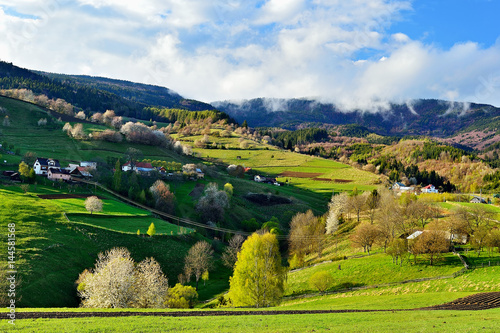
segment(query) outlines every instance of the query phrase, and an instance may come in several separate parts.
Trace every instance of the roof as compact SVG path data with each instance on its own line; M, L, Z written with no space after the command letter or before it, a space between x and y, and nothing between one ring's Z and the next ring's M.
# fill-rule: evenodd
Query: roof
M408 240L417 238L419 236L424 232L422 231L417 231L415 232L406 238L408 239Z
M55 168L50 168L49 171L50 172L53 174L63 174L70 175L70 171L65 169Z
M395 186L398 185L396 186L402 187L406 187L403 183L399 182L397 182L393 185Z
M136 162L135 165L135 167L140 168L148 168L152 169L153 167L151 163L141 162ZM124 164L123 163L123 167L132 165L131 164L131 162L129 161Z
M431 184L426 186L422 189L432 189L430 188L435 187Z
M49 161L53 161L56 167L60 167L59 161L57 159L45 158L37 158L37 160L40 164L41 165L47 166L49 165L48 163Z

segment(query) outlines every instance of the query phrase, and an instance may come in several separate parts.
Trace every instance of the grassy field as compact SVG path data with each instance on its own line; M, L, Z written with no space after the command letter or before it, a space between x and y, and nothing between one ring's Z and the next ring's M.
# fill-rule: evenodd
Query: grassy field
M135 260L140 261L147 257L154 257L160 264L171 284L175 283L177 275L183 271L183 259L189 248L198 240L200 236L170 236L140 237L130 234L119 233L86 225L69 223L63 216L63 210L52 200L44 200L28 195L24 195L4 189L0 189L0 228L5 230L7 223L16 222L16 245L17 254L16 261L22 282L19 288L18 307L45 307L78 306L78 300L74 283L83 269L93 267L98 253L117 246L127 247ZM208 298L227 289L229 271L218 266L219 273L213 275L206 286L200 285L200 298ZM0 247L0 255L5 261L7 247Z
M110 318L98 318L18 320L14 327L9 327L9 331L30 332L136 332L163 332L167 331L186 332L310 332L324 332L328 331L343 332L475 332L498 332L498 323L500 319L500 309L480 311L417 311L352 313L330 314L286 315L219 317L206 316L193 318L189 317L129 317L116 319ZM6 320L2 320L2 327L7 327Z
M310 277L315 273L321 271L327 271L334 277L335 284L330 290L336 290L353 287L359 287L390 283L427 277L433 277L451 275L462 268L459 259L455 256L451 255L447 255L443 261L433 266L430 266L421 260L419 264L412 264L406 263L402 266L393 264L391 257L383 254L376 254L370 256L359 258L337 261L322 264L301 270L290 272L288 279L288 285L286 291L287 295L307 293L313 292L308 282Z
M110 216L87 215L75 214L67 214L70 221L74 223L92 226L108 230L130 234L136 234L138 229L142 235L146 234L151 223L154 223L156 230L156 235L180 235L192 233L195 230L183 227L179 227L163 220L152 217L144 216L122 216L118 215Z

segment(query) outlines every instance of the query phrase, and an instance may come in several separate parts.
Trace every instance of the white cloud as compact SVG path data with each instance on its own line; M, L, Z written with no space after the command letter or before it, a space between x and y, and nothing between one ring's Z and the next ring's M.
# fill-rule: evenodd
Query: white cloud
M413 40L403 32L388 34L388 27L412 7L410 1L368 0L345 1L337 0L270 0L260 6L261 1L226 0L208 1L200 0L158 0L136 1L102 0L79 0L77 4L58 1L22 0L14 3L0 0L0 32L5 38L0 39L0 58L28 68L65 73L100 75L166 86L187 97L206 101L260 97L295 98L317 96L324 100L338 102L346 108L383 109L392 101L406 102L410 98L446 98L455 101L465 100L500 105L500 42L486 49L473 42L460 43L447 50Z

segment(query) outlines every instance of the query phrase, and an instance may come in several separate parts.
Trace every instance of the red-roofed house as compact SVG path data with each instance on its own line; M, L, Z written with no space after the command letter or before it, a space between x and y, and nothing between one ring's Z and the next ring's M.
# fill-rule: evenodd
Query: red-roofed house
M430 184L431 185L428 185L422 188L421 191L423 193L438 193L438 190L436 189L434 185Z
M154 170L154 169L151 163L141 162L136 162L133 164L129 161L122 166L122 170L124 171L128 171L132 170L138 172L150 172Z

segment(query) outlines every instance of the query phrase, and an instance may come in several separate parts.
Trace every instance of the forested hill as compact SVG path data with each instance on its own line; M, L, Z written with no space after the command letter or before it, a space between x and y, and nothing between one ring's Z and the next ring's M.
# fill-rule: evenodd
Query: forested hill
M171 108L191 111L214 110L211 105L201 102L187 99L166 88L117 80L96 77L63 75L38 72L18 67L10 63L0 61L0 89L29 89L35 94L44 94L50 99L62 99L76 107L85 111L102 112L108 110L113 110L119 115L143 119L151 116L149 112L144 112L145 108L152 106L163 108Z
M413 101L411 105L403 104L392 104L390 110L379 112L365 112L358 110L349 112L341 111L333 104L321 103L317 101L304 99L268 99L260 98L238 103L228 101L211 103L218 109L228 114L239 122L246 120L250 126L255 127L273 126L294 129L298 128L305 123L311 123L315 126L322 124L340 125L356 123L382 135L426 135L440 137L451 136L461 131L488 130L496 131L500 129L500 109L489 105L477 104L471 104L467 107L463 104L431 99L427 100L422 99Z

